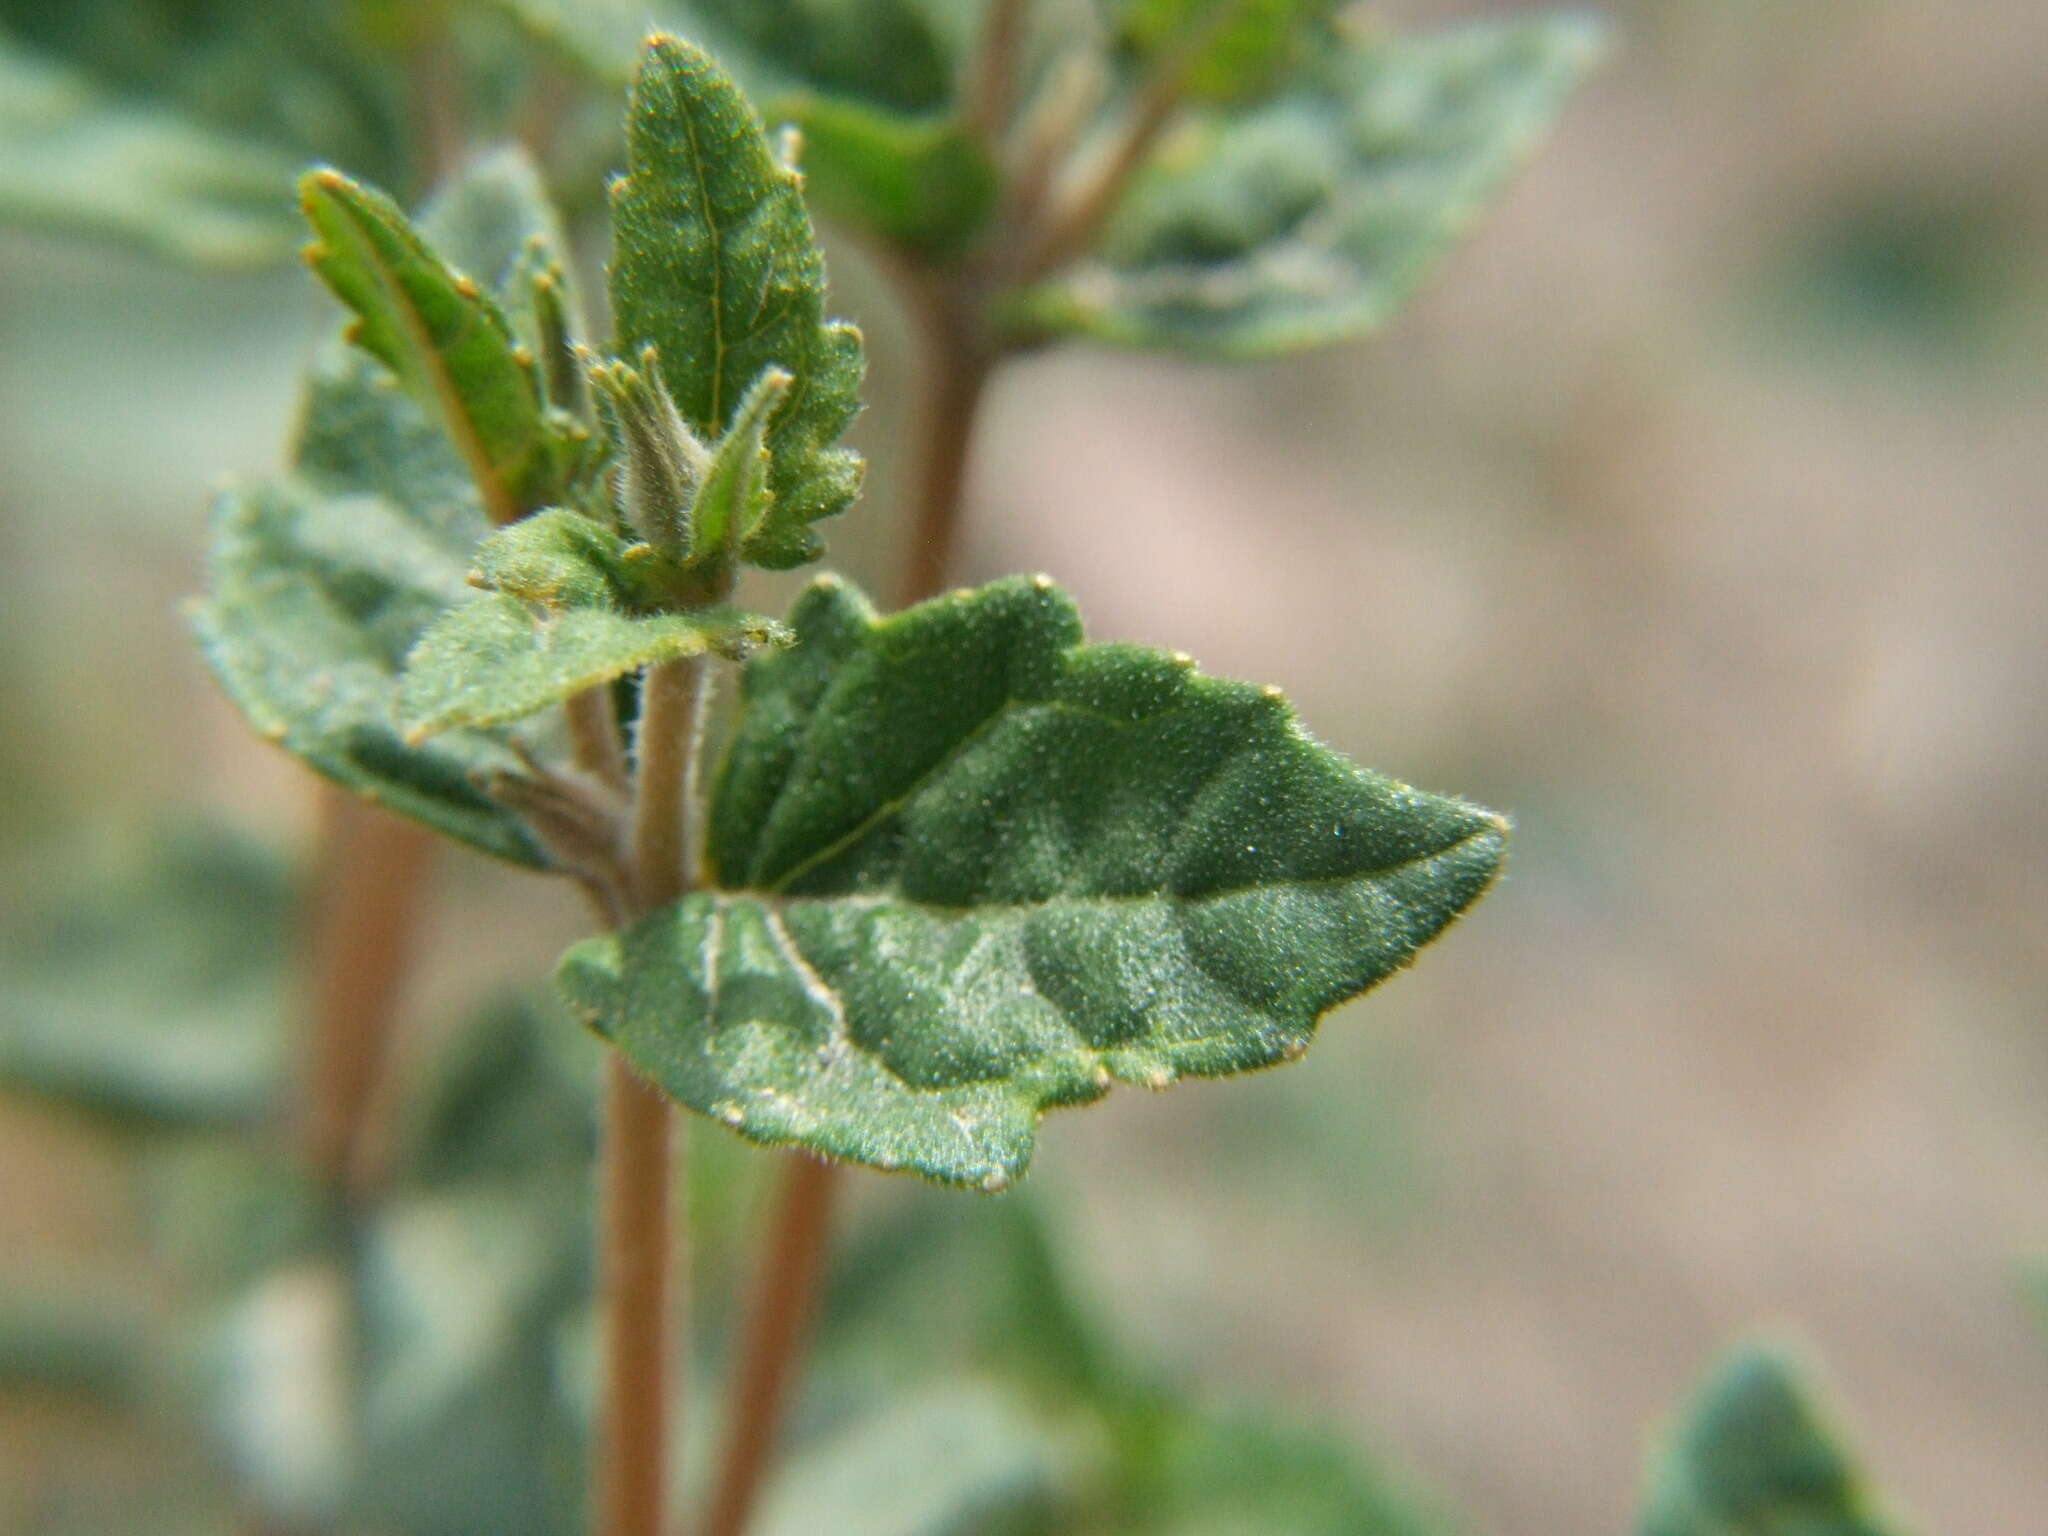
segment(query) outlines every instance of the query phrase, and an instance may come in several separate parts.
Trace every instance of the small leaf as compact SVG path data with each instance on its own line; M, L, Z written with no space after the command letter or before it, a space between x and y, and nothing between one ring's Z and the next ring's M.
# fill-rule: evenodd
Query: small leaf
M1497 816L1360 771L1304 736L1274 691L1201 678L1185 660L1131 646L1083 645L1073 605L1043 579L1004 581L881 620L840 584L815 584L792 615L798 645L747 667L743 709L711 807L711 850L721 890L695 894L627 931L573 948L558 979L573 1008L676 1099L759 1139L963 1185L1001 1189L1023 1171L1044 1109L1099 1098L1115 1080L1152 1085L1267 1066L1301 1055L1321 1013L1388 976L1483 892L1499 867L1507 831Z
M401 741L393 715L400 665L426 626L470 594L464 578L472 552L488 530L472 483L419 406L383 382L368 359L344 358L315 376L292 475L279 481L227 491L216 505L209 596L193 613L210 667L254 728L347 789L503 859L539 867L547 862L521 822L487 796L480 785L521 765L501 738L478 732L451 732L420 748Z
M487 513L495 523L509 523L552 499L552 460L533 355L518 343L502 310L474 279L455 271L435 253L390 199L330 169L311 172L300 181L302 208L321 239L307 250L309 263L359 318L351 338L385 363L415 396L437 412L459 455L476 480Z
M599 363L588 371L589 382L608 407L624 457L618 495L619 509L627 525L655 547L674 554L688 549L690 541L689 511L709 466L709 451L681 416L659 372L656 348L644 348L638 370L616 360Z
M693 564L727 560L748 542L772 510L772 457L765 443L771 416L781 405L793 381L790 374L771 367L753 382L734 414L731 429L715 448L690 510L690 557Z
M721 439L747 388L770 367L786 370L795 380L770 427L772 512L741 552L754 564L780 569L815 558L821 547L809 524L843 510L859 488L860 460L835 442L857 411L862 362L858 331L823 317L824 268L799 191L800 177L773 154L757 115L727 75L700 49L670 37L651 40L641 60L627 119L628 174L614 185L611 284L618 353L636 357L647 345L656 348L662 378L688 426L706 443Z
M1737 1530L1757 1536L1897 1536L1904 1529L1878 1513L1875 1502L1814 1401L1801 1369L1780 1350L1751 1344L1737 1350L1718 1365L1697 1392L1666 1447L1656 1473L1640 1536L1713 1536Z
M1601 52L1602 31L1588 18L1562 16L1470 27L1436 37L1353 44L1320 61L1311 82L1251 111L1193 118L1168 135L1091 256L1012 300L1008 316L1017 334L1072 332L1133 346L1160 346L1227 358L1271 356L1365 335L1383 326L1525 158Z
M842 98L800 92L768 98L773 121L794 123L802 138L801 162L807 197L828 215L855 229L867 230L937 259L955 254L985 227L999 191L999 174L985 147L959 123L946 118L902 116Z
M159 104L116 97L84 74L15 45L0 32L0 223L58 227L118 239L196 264L241 267L269 264L288 256L293 238L288 204L279 194L295 168L294 159L274 145L197 123Z
M725 606L638 617L602 607L573 607L540 615L514 597L492 593L451 611L428 628L407 658L397 697L397 713L409 746L456 727L487 727L516 721L587 690L656 663L709 652L737 659L780 638L780 627L758 616Z

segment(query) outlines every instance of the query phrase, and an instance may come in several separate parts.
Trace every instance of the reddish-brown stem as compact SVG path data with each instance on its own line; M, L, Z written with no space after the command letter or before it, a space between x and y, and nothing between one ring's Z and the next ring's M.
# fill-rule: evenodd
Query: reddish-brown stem
M1030 10L1030 0L990 0L973 64L965 86L966 119L986 144L993 146L1000 137L1008 119L1018 71L1018 59Z
M336 787L320 786L320 864L312 897L308 962L310 1026L301 1098L301 1146L307 1162L330 1189L348 1193L359 1183L367 1125L390 1049L392 1029L432 860L432 836L415 825L365 805Z
M667 1099L635 1074L623 1057L614 1051L606 1064L600 1222L601 1285L605 1311L604 1390L599 1446L597 1530L605 1536L663 1536L668 1462L671 1340L670 1242L671 1116Z
M911 493L910 524L899 596L902 606L923 600L941 591L955 563L958 527L974 426L996 358L982 338L974 303L964 279L913 278L907 290L917 307L924 347L920 446Z
M842 1171L835 1165L792 1154L788 1160L772 1231L755 1280L754 1300L731 1389L728 1448L703 1526L704 1536L743 1536L768 1465L824 1270L833 1209Z
M599 1434L596 1530L603 1536L662 1536L666 1528L667 1472L672 1403L681 1393L682 1354L671 1345L677 1296L668 1271L675 1241L670 1220L671 1182L681 1137L672 1134L669 1102L614 1052L607 1063L604 1136L601 1157L600 1276L605 1329L603 1395ZM629 914L638 917L671 903L695 885L699 876L697 782L712 674L706 658L694 657L651 667L643 682L635 764Z

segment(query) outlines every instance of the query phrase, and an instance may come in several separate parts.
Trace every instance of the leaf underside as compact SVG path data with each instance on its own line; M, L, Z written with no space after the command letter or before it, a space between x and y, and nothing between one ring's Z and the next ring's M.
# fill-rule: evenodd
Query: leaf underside
M519 598L493 593L456 608L429 627L407 657L396 704L400 727L412 743L458 726L480 727L507 724L655 663L708 653L737 658L776 638L776 627L749 613L723 607L674 614L634 615L600 607L574 607L539 615Z
M1804 1373L1785 1353L1773 1348L1749 1344L1731 1353L1698 1391L1661 1460L1639 1536L1715 1536L1733 1530L1765 1536L1902 1536L1902 1529L1880 1515L1860 1473L1815 1405Z
M769 428L771 510L740 552L753 564L782 569L816 558L822 548L810 524L843 510L859 488L861 460L836 441L856 414L863 366L860 336L853 326L824 320L824 270L795 172L775 157L752 105L701 48L662 36L644 50L626 121L628 174L613 184L611 289L618 355L633 359L649 344L658 350L662 377L687 423L707 442L721 438L746 389L769 367L781 367L795 377Z
M1526 158L1601 52L1603 32L1589 17L1565 15L1474 26L1427 38L1377 40L1341 48L1320 61L1306 83L1248 111L1195 117L1168 136L1091 256L1015 300L1010 319L1019 332L1077 333L1124 345L1166 347L1228 358L1271 356L1365 335L1383 326Z
M797 645L748 665L743 710L713 799L710 843L720 889L696 894L626 931L572 948L557 978L574 1008L672 1096L754 1138L965 1186L1002 1189L1024 1171L1043 1110L1098 1098L1116 1081L1153 1086L1275 1065L1305 1051L1320 1014L1391 974L1487 888L1504 854L1506 825L1488 812L1362 771L1305 737L1276 692L1200 677L1188 661L1137 647L1083 644L1074 606L1048 582L1013 579L880 620L843 584L817 583L792 613Z
M336 345L313 370L289 475L267 482L231 488L216 503L208 598L193 610L209 665L254 728L343 787L492 855L538 868L546 859L520 821L485 794L481 784L522 766L502 731L457 729L416 747L403 740L395 713L400 671L422 633L445 613L475 596L465 580L479 543L491 530L472 477L435 420L370 357ZM422 213L418 226L427 241L465 269L495 282L508 279L531 239L548 239L557 225L528 166L514 154L481 159Z

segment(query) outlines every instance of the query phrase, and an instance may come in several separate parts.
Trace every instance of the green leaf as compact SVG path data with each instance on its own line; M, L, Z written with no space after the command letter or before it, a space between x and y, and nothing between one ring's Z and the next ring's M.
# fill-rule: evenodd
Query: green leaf
M471 595L465 577L473 549L488 531L473 484L421 408L387 384L367 359L341 358L316 374L292 474L272 483L230 489L216 505L208 598L193 612L208 662L251 726L342 786L495 856L537 867L547 862L524 826L480 787L494 776L519 771L520 761L500 736L452 731L419 748L402 742L394 717L399 671L419 636L436 618Z
M1178 49L1191 48L1195 53L1186 65L1186 90L1198 97L1229 99L1254 95L1275 82L1306 55L1315 26L1336 10L1336 0L1123 0L1117 22L1119 40L1136 66L1153 65Z
M672 38L656 38L643 54L627 119L628 174L614 185L611 287L619 355L636 357L649 344L657 349L662 378L689 426L706 442L721 439L747 388L769 368L785 369L795 380L769 428L773 509L741 552L752 563L780 569L815 558L821 547L809 524L843 510L859 487L860 459L835 441L853 419L863 364L858 331L823 318L824 270L794 172L772 153L758 117L727 75L699 48Z
M282 958L289 947L292 883L276 858L237 839L194 833L165 837L129 869L99 870L60 884L49 902L11 925L0 959L9 983L0 993L0 1082L124 1119L181 1126L256 1121L268 1113L284 1067L286 1039L281 1026L289 1001Z
M708 653L737 659L780 638L779 626L754 614L724 606L640 617L600 607L574 607L538 614L518 598L491 593L448 613L426 630L406 660L396 702L399 722L411 747L454 727L485 727L509 723L655 663Z
M1438 36L1357 44L1331 53L1309 83L1251 111L1193 117L1168 134L1093 253L1045 283L1013 297L1007 318L1018 336L1067 332L1127 345L1165 347L1225 358L1267 357L1365 335L1384 325L1527 156L1601 52L1603 30L1585 17L1561 16L1470 27Z
M997 1529L1004 1514L1044 1502L1055 1485L1059 1470L1055 1440L1014 1395L974 1382L949 1382L900 1396L847 1423L839 1432L792 1458L771 1488L758 1518L760 1536L809 1536L828 1530L836 1536L949 1536Z
M981 231L994 209L1000 175L983 144L955 120L938 117L910 117L876 109L865 103L806 92L769 97L771 121L793 123L801 135L801 163L807 196L826 214L852 228L877 234L935 258L953 256Z
M779 369L769 369L756 379L735 411L730 431L712 450L710 462L690 508L690 558L693 563L726 561L749 541L772 511L772 457L766 445L770 417L786 398L793 378Z
M951 99L958 57L957 17L947 15L965 8L931 0L693 0L683 12L703 30L707 44L736 43L797 83L903 114L942 112Z
M1662 1453L1640 1536L1716 1536L1733 1530L1760 1536L1898 1536L1903 1528L1878 1512L1875 1501L1817 1405L1800 1367L1779 1349L1748 1344L1721 1361L1698 1391Z
M197 124L159 105L117 98L84 74L20 48L0 32L0 223L50 226L116 239L196 264L238 267L269 264L288 256L293 238L289 204L280 194L296 165L274 146Z
M494 523L507 524L545 504L560 489L555 472L560 455L550 439L532 351L518 342L501 307L473 278L452 269L425 241L391 200L329 168L308 173L300 182L301 206L320 239L306 251L310 265L358 318L350 338L385 363L408 389L439 416L456 450L477 483L485 510Z
M792 614L798 645L748 665L743 710L712 802L710 843L721 890L696 894L626 931L573 948L557 978L573 1008L675 1098L753 1137L955 1184L1002 1189L1025 1169L1043 1110L1100 1097L1115 1080L1152 1086L1277 1064L1305 1051L1319 1015L1395 971L1487 888L1504 854L1506 824L1490 813L1361 771L1304 736L1276 691L1198 677L1191 662L1133 646L1083 645L1074 606L1044 578L1005 581L882 620L837 582L815 584Z

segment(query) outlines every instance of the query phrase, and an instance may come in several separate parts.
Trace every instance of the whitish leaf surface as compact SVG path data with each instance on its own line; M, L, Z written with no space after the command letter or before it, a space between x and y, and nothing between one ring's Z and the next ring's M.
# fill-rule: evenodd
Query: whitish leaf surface
M318 238L306 251L309 264L357 317L349 337L387 365L412 393L438 415L458 455L476 480L485 510L493 522L504 524L536 509L560 491L556 469L561 456L545 416L535 357L519 342L495 297L474 278L451 268L386 196L327 168L309 173L300 182L301 205Z
M120 98L80 71L17 46L0 31L0 222L57 227L131 243L198 264L232 266L260 265L288 256L293 238L289 202L281 193L297 166L276 146L192 121L159 104Z
M796 646L748 665L743 710L711 807L711 850L721 890L696 894L626 931L572 949L558 978L573 1007L675 1098L755 1138L958 1184L1001 1189L1024 1170L1042 1110L1098 1098L1116 1080L1153 1086L1276 1064L1305 1051L1320 1014L1397 970L1487 887L1504 853L1505 825L1490 813L1359 770L1303 735L1278 692L1204 678L1184 659L1130 646L1083 644L1075 608L1050 582L1014 579L882 619L839 583L815 585L793 612Z
M1525 159L1600 52L1602 31L1588 18L1565 16L1470 27L1439 36L1355 43L1321 58L1310 82L1252 110L1193 117L1169 134L1093 254L1016 300L1010 317L1020 332L1075 332L1122 344L1168 347L1225 357L1269 356L1364 335L1383 325Z
M465 579L473 549L489 530L472 482L434 423L366 358L343 357L315 376L292 474L276 481L228 490L215 507L208 596L193 612L209 665L255 730L347 789L499 857L534 866L545 862L524 827L482 790L485 779L521 767L500 736L452 730L419 747L404 743L394 715L399 672L423 630L472 594Z
M627 119L628 174L613 187L611 287L618 353L635 359L648 344L657 348L662 377L687 423L705 442L721 439L747 388L774 366L794 377L769 429L771 510L741 551L745 559L767 567L788 567L816 557L821 547L810 524L843 510L859 486L860 460L836 442L856 412L863 363L859 335L851 326L824 320L824 267L799 190L800 177L773 154L757 114L728 76L699 48L671 37L652 41L642 56Z
M491 532L474 478L425 407L397 388L380 363L336 349L313 373L290 474L266 483L232 488L216 504L209 597L194 612L209 663L255 728L345 787L499 857L537 866L545 859L519 821L485 794L482 784L521 765L500 733L453 729L418 747L403 742L395 713L400 670L422 633L443 614L475 597L466 579L479 544ZM551 239L555 221L533 174L516 156L499 154L478 161L423 212L419 227L451 263L496 281L511 282L532 239Z
M1820 1408L1798 1365L1777 1350L1750 1345L1729 1355L1700 1387L1660 1458L1648 1507L1639 1528L1641 1536L1719 1536L1730 1531L1756 1536L1900 1536L1904 1528L1884 1516Z
M193 833L167 838L133 869L97 872L11 925L0 958L9 983L0 993L0 1083L126 1119L185 1126L256 1120L268 1111L283 1065L288 994L281 957L287 947L292 885L275 858L235 840Z
M503 594L489 594L444 615L427 630L407 658L397 700L398 720L411 744L458 726L490 726L516 721L587 690L659 662L708 653L739 658L778 637L778 627L754 614L722 606L683 614L634 615L594 606L535 612L527 603Z

